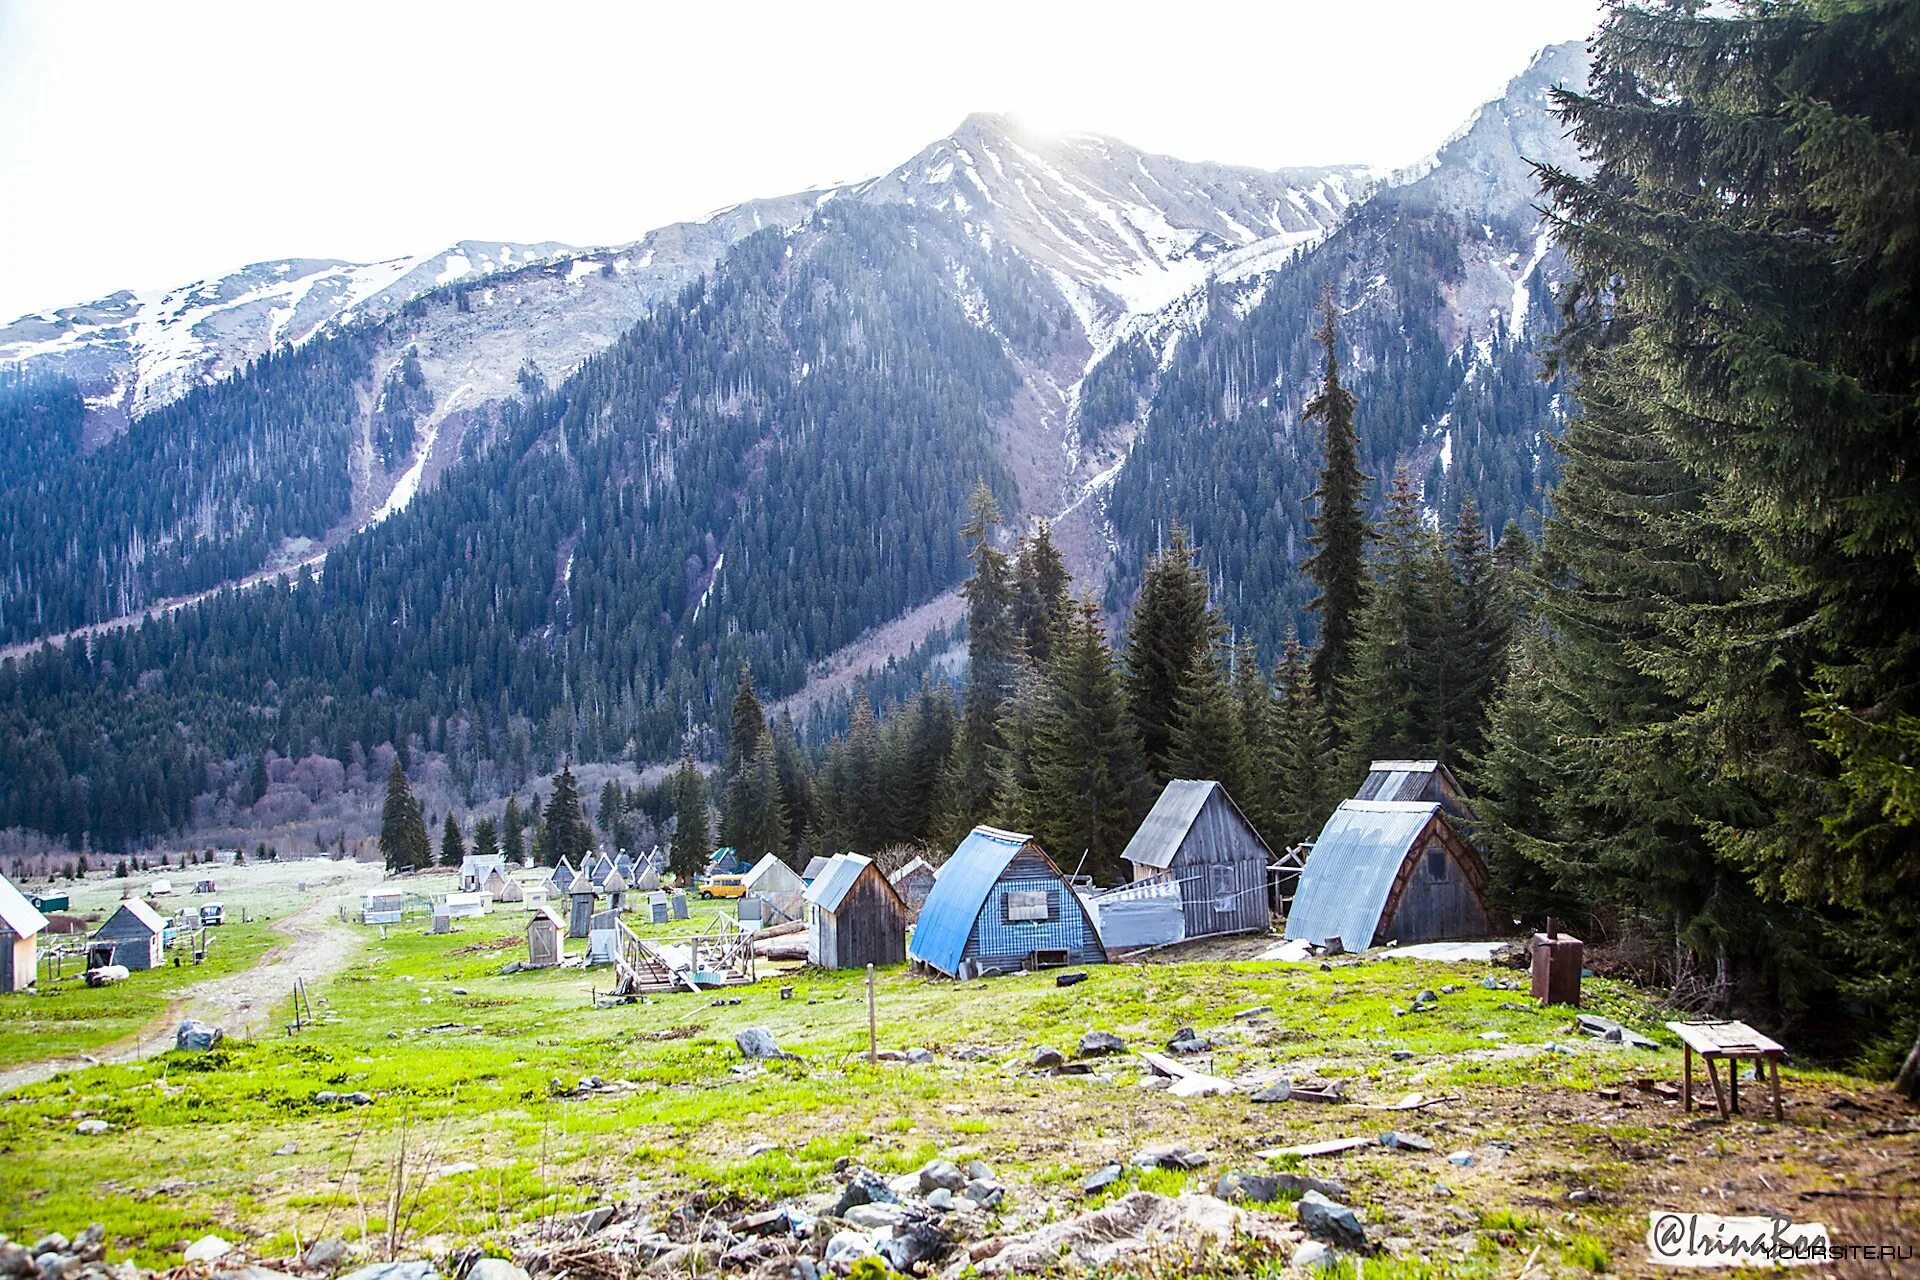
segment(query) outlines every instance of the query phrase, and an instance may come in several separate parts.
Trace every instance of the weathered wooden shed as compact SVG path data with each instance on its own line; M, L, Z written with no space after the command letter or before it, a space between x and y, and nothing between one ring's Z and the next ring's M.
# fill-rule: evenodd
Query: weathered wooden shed
M37 936L48 927L48 918L35 906L4 876L0 874L0 993L27 991L37 979Z
M550 878L556 896L563 896L570 893L574 882L578 875L564 854L551 871Z
M586 875L582 874L575 877L569 896L570 908L568 937L585 939L589 936L595 905L596 892L593 885Z
M482 855L468 854L463 858L459 871L461 890L468 892L483 892L491 876L496 873L504 873L506 858L502 855Z
M131 970L143 970L159 967L163 961L165 922L147 903L139 899L128 899L95 931L89 950L89 968L109 964L121 965Z
M1445 764L1436 760L1379 760L1371 762L1369 773L1353 797L1360 800L1433 802L1441 805L1452 819L1468 822L1477 821L1477 815L1456 778Z
M766 919L768 924L781 920L796 920L802 917L806 885L798 874L775 854L768 853L742 878L745 894L758 900L777 913Z
M889 878L890 882L906 904L909 922L916 921L937 879L937 870L922 857L915 857L894 872Z
M1440 802L1347 800L1333 813L1308 854L1286 925L1286 937L1325 945L1336 937L1346 949L1357 950L1391 941L1409 943L1485 936L1491 928L1485 901L1486 870L1477 853L1459 834Z
M805 909L809 962L824 968L840 969L897 964L906 959L906 906L876 864L865 856L848 853L835 856L805 892Z
M1168 875L1178 884L1184 915L1184 937L1189 940L1217 935L1267 931L1269 924L1267 872L1274 855L1217 781L1176 779L1169 782L1123 852L1136 881Z
M548 906L540 905L535 907L527 923L528 968L554 967L562 962L565 952L565 930L560 916Z
M923 905L908 952L915 965L959 978L1019 970L1027 965L1103 963L1108 957L1088 911L1053 861L1028 835L978 825L941 867L935 884Z
M626 878L616 869L611 872L603 883L602 888L609 898L609 910L616 914L625 910L628 887Z
M638 892L651 893L659 891L663 885L658 871L649 864L638 872L629 885L632 890Z
M518 903L524 901L526 894L518 880L506 874L503 869L496 869L489 874L483 887L484 893L496 903Z

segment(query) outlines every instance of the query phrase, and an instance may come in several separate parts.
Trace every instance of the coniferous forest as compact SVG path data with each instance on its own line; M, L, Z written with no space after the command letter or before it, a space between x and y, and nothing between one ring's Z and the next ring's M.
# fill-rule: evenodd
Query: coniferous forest
M1617 6L1594 37L1590 85L1554 99L1587 164L1540 168L1539 196L1566 280L1461 335L1438 324L1476 231L1451 210L1372 202L1252 294L1220 286L1170 347L1130 334L1086 374L1076 427L1089 440L1137 427L1105 507L1113 573L1078 583L996 442L1027 367L1060 354L1041 274L924 209L826 204L797 231L764 230L566 380L476 414L458 462L400 513L340 544L317 571L0 664L0 824L120 851L258 797L266 751L363 763L389 753L382 839L395 866L419 866L481 839L546 859L658 833L684 874L718 841L750 856L950 845L980 820L1033 832L1064 866L1116 881L1126 840L1167 778L1219 778L1275 850L1306 840L1378 757L1446 759L1474 792L1499 911L1527 923L1552 915L1631 954L1689 1009L1764 1012L1889 1059L1920 1032L1920 499L1912 475L1919 431L1920 9L1898 0L1799 0L1736 10ZM359 445L389 471L412 453L424 395L416 365L368 386L370 351L405 346L401 321L322 337L160 410L82 461L78 391L54 380L0 381L0 642L31 640L257 569L286 539L322 537L355 501L339 459ZM840 645L957 587L965 605L966 679L897 669L864 684L830 741L767 709ZM428 821L408 784L416 755L444 758L468 808L516 792L502 819ZM572 767L606 759L672 765L664 781L603 790L591 815ZM380 403L372 439L348 438L359 397ZM979 290L992 332L955 298L956 273ZM522 813L516 793L552 773L550 800Z

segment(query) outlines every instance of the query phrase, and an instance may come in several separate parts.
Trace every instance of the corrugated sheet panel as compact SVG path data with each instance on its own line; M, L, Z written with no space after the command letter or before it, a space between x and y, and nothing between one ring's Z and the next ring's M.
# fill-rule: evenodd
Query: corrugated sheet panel
M1110 950L1122 950L1171 944L1186 938L1185 915L1180 885L1173 877L1164 875L1150 880L1142 880L1086 900L1102 942Z
M46 928L48 922L44 914L21 894L15 886L3 876L0 876L0 923L9 932L20 937L34 936Z
M808 904L817 906L826 911L837 911L862 872L873 863L871 859L861 855L847 853L834 856L806 889L805 899Z
M1169 781L1123 852L1123 859L1129 862L1158 869L1169 867L1193 823L1208 799L1219 784L1213 781L1176 779Z
M744 877L743 884L747 891L765 896L801 892L805 887L800 876L776 855L768 853Z
M982 971L1002 971L1019 967L1033 951L1062 951L1067 963L1098 963L1106 958L1097 930L1084 904L1049 859L1032 843L1021 849L986 894L961 959L974 962Z
M1342 803L1321 831L1307 859L1287 921L1286 937L1321 943L1338 936L1348 948L1359 949L1371 944L1401 867L1413 843L1439 810L1437 803L1351 800Z
M967 836L941 868L939 876L922 907L910 944L909 956L948 974L956 974L982 909L1002 873L1031 837L980 825Z

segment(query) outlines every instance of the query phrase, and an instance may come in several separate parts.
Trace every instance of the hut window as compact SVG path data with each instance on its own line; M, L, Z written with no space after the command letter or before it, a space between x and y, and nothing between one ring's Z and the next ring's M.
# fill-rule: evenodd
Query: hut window
M1005 899L1006 921L1011 922L1043 922L1051 918L1050 895L1046 890L1014 890L1007 893Z
M1236 910L1237 894L1233 867L1229 865L1216 865L1209 867L1209 886L1213 910L1217 913L1230 913Z
M1427 851L1427 867L1430 880L1440 882L1447 880L1447 856L1444 848L1432 847Z

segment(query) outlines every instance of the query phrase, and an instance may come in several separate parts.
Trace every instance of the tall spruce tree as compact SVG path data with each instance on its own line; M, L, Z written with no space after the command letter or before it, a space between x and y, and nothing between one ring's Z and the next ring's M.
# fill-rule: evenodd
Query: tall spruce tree
M510 860L516 862L525 862L527 857L524 830L524 821L517 796L509 795L503 812L501 841L503 854Z
M1365 555L1369 532L1365 509L1365 491L1369 478L1361 469L1354 420L1356 402L1340 381L1338 358L1338 311L1330 285L1322 300L1322 325L1319 336L1324 353L1323 385L1305 407L1305 418L1321 424L1323 461L1319 484L1309 497L1317 504L1308 537L1315 550L1302 564L1302 571L1315 583L1317 593L1309 605L1319 616L1319 640L1312 659L1313 676L1321 704L1338 709L1342 688L1353 667L1361 615L1367 599Z
M422 869L432 864L432 849L421 806L412 791L403 765L396 761L388 776L379 843L385 864L390 871L398 873Z
M736 848L743 856L756 858L776 847L766 842L777 828L784 845L785 817L772 811L779 802L778 789L759 776L758 762L768 738L764 710L758 698L749 670L743 666L732 706L729 741L721 775L721 809L720 844Z
M1168 545L1149 562L1129 623L1126 654L1127 701L1151 780L1158 786L1172 776L1170 759L1183 685L1197 662L1216 644L1224 628L1209 602L1208 581L1195 562L1184 529L1175 524Z
M1266 837L1276 852L1311 838L1334 808L1337 768L1333 753L1333 735L1313 681L1309 656L1296 635L1290 633L1273 678L1275 697L1272 794L1274 798L1276 831Z
M704 869L711 855L711 837L710 815L705 782L691 757L683 757L673 781L673 801L675 824L669 850L669 867L679 885L690 886Z
M1239 783L1245 792L1233 794L1238 807L1271 846L1280 836L1279 811L1275 786L1277 774L1275 733L1277 710L1275 691L1260 668L1258 652L1251 641L1242 640L1231 648L1231 687L1242 740L1246 775Z
M977 483L969 502L970 518L963 530L973 571L961 590L967 601L968 651L968 682L959 737L946 789L952 818L969 825L992 806L994 758L1002 745L999 724L1002 705L1011 694L1017 674L1018 639L1013 620L1014 583L1007 557L993 544L1001 513L983 479Z
M480 817L474 824L472 840L472 853L477 858L495 857L501 855L496 825L490 817Z
M1254 793L1253 768L1243 730L1240 708L1221 665L1218 646L1208 645L1199 652L1181 679L1176 694L1173 729L1167 757L1169 777L1219 781L1233 798Z
M1462 503L1448 546L1451 585L1437 661L1443 674L1438 710L1439 754L1451 763L1480 755L1484 747L1486 717L1494 694L1504 680L1506 656L1513 629L1511 576L1497 565L1480 521L1477 506L1469 495Z
M1049 658L1052 632L1071 604L1069 594L1070 577L1060 553L1052 540L1050 523L1042 519L1033 535L1022 544L1015 570L1010 620L1027 659L1037 666L1044 666Z
M561 771L553 777L554 790L544 812L542 828L545 838L545 865L557 865L560 858L565 857L576 866L594 851L594 835L586 815L575 777L571 772L570 761L565 761Z
M439 862L442 867L460 867L466 856L466 851L461 832L454 813L450 809L445 818L443 826Z

